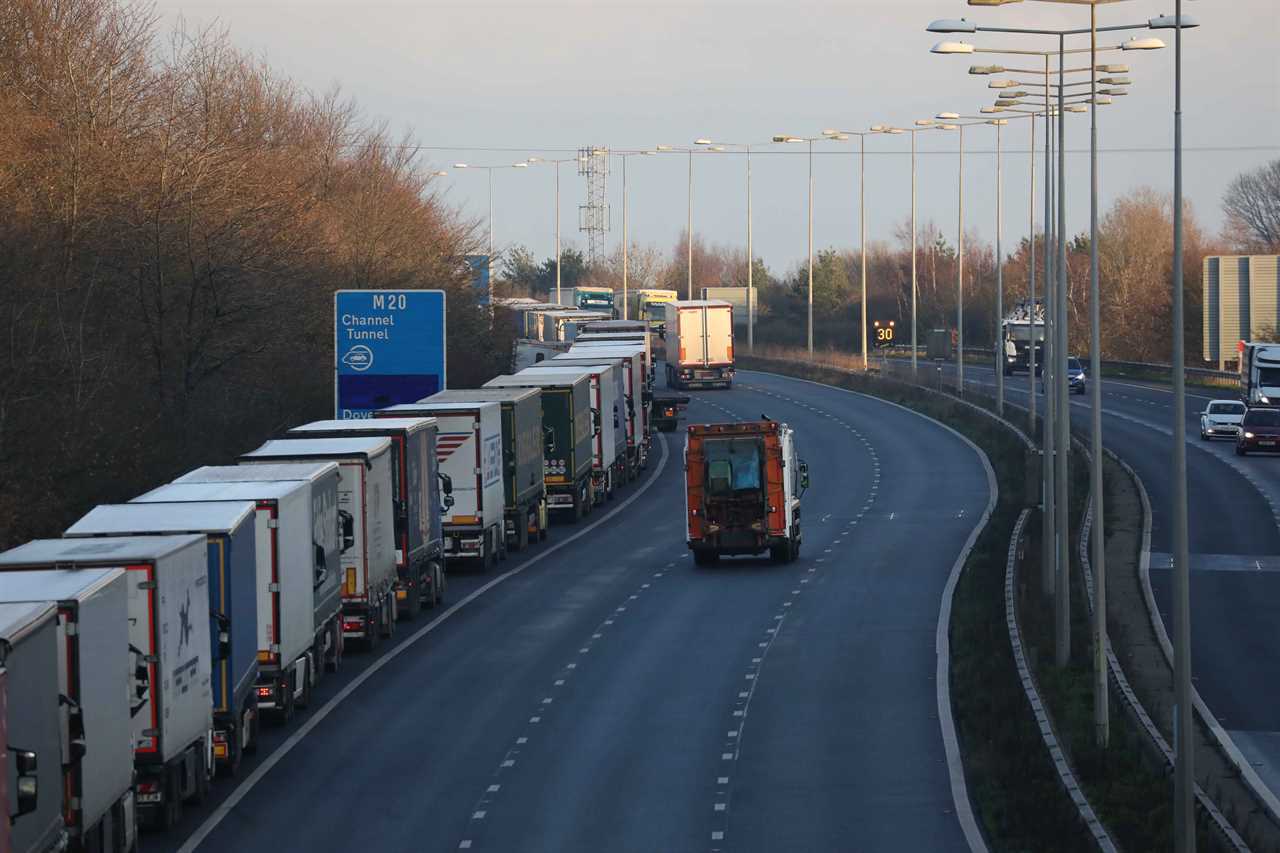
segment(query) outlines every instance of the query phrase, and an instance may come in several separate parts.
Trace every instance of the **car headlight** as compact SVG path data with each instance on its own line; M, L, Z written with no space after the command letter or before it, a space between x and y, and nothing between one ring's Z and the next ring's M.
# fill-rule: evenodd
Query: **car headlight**
M1269 398L1265 395L1259 394L1259 401L1265 404L1270 404Z
M1255 437L1253 433L1251 432L1246 432L1248 431L1244 432L1244 436L1245 438L1249 438L1251 439Z

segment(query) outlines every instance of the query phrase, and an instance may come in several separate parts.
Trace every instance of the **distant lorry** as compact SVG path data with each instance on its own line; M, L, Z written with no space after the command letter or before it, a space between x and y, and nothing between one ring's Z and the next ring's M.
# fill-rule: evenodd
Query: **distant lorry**
M255 503L258 566L256 580L258 673L256 699L259 712L272 714L279 722L289 721L297 707L306 707L324 672L339 669L344 648L342 613L338 501L340 476L337 463L322 460L296 463L202 467L133 499L132 503L156 503L225 501L234 503L249 500Z
M43 571L55 568L118 568L127 570L129 677L117 689L128 690L134 754L136 800L139 817L167 828L180 819L183 800L201 801L210 788L213 726L209 636L204 618L208 599L207 538L197 535L35 540L0 555L0 572Z
M647 288L629 291L629 317L645 322L649 329L655 334L663 327L666 318L664 304L678 299L678 293L673 290Z
M553 290L550 295L554 302L581 310L592 310L605 312L611 316L616 316L614 292L612 288L604 287L577 287L575 288L561 288L559 300Z
M1247 342L1240 353L1239 366L1241 400L1249 407L1280 407L1280 344Z
M947 329L934 329L929 331L927 338L927 358L931 360L950 360L954 353L954 346L951 332Z
M407 619L415 618L423 606L432 607L443 600L445 585L442 515L445 498L437 458L439 424L432 419L415 417L316 421L289 430L287 436L301 438L338 438L356 436L380 436L390 439L394 456L391 467L394 542L397 568L395 595L400 613Z
M337 462L341 476L338 486L338 516L341 527L339 558L342 592L342 625L344 642L354 640L370 650L382 639L393 635L397 612L394 587L398 577L396 567L391 478L392 456L390 440L384 437L284 439L270 440L257 449L239 457L238 462L249 465L321 460Z
M425 404L452 403L496 402L501 406L504 512L504 531L509 551L520 551L531 542L544 540L547 536L548 522L543 466L544 445L542 427L542 407L540 390L530 388L445 390L425 399ZM377 412L375 418L391 412Z
M137 697L129 688L134 655L130 648L128 581L125 570L112 568L17 571L0 574L0 669L7 684L8 702L0 701L0 764L6 752L15 772L5 774L18 790L18 806L31 806L23 778L37 780L36 811L15 823L9 846L0 845L0 850L26 851L51 849L43 842L61 835L71 850L113 853L134 850L137 842L130 705ZM0 835L9 824L0 818Z
M503 439L500 404L496 402L432 402L427 398L418 402L389 407L376 413L378 417L432 417L438 423L437 458L440 471L449 484L453 504L442 512L442 525L447 569L452 570L471 564L476 568L487 570L507 553L504 531Z
M628 477L627 436L625 384L621 362L611 363L603 358L594 363L558 366L544 364L528 369L524 373L572 376L585 371L591 375L592 406L595 430L595 456L592 475L594 499L596 506L613 499L616 491Z
M1002 321L1000 340L998 344L998 351L1001 355L1004 375L1008 376L1020 371L1031 372L1031 355L1034 350L1036 376L1040 376L1045 358L1045 316L1042 302L1038 299L1033 303L1025 299L1018 302Z
M655 429L665 432L673 432L677 427L681 411L685 409L690 401L690 397L662 394L651 397L651 409L650 420Z
M699 387L731 387L734 371L733 309L729 303L711 300L689 300L666 303L665 341L667 382L669 388L680 389Z
M544 445L544 478L547 495L548 510L561 513L576 521L591 511L591 475L594 456L594 434L591 405L591 376L585 372L574 375L538 375L525 370L516 374L499 376L486 383L484 388L538 388L541 392Z
M208 623L210 634L213 704L213 757L217 768L234 775L246 750L255 745L259 726L255 686L258 678L257 637L256 540L265 533L265 520L258 520L252 501L191 503L150 503L98 505L63 533L67 538L158 535L181 533L206 535L208 543Z
M558 356L547 363L552 365L580 367L604 362L616 364L623 379L624 403L628 474L627 479L634 479L643 468L647 467L649 444L649 423L648 400L650 396L645 371L642 351L635 347L620 346L616 347L591 347Z
M523 339L518 339L515 343L512 364L512 370L517 371L521 370L569 351L573 342L563 341L542 341Z
M689 425L685 449L687 541L698 565L715 563L723 555L759 554L768 551L775 562L791 562L798 556L801 544L800 497L808 485L808 465L797 458L793 432L786 424L770 420L724 424Z

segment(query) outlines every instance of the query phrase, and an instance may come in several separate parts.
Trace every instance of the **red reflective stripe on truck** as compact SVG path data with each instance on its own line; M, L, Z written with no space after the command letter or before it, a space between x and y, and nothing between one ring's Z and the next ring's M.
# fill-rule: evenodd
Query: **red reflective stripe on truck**
M401 558L397 564L402 567L407 567L409 554L408 541L408 528L411 521L408 514L408 491L407 466L407 446L404 435L397 435L392 438L399 450L400 488L399 499L405 515L405 522L401 537ZM426 472L422 472L424 477Z
M150 564L137 564L124 567L129 571L141 571L145 573L145 581L152 585L147 591L148 648L143 651L148 657L158 658L157 652L156 629L154 618L156 595L154 567ZM150 710L151 730L158 730L158 703L156 694L159 674L157 664L148 661L147 665L149 674L148 695ZM135 753L152 754L159 754L159 737L149 737L151 746L140 746L135 742Z

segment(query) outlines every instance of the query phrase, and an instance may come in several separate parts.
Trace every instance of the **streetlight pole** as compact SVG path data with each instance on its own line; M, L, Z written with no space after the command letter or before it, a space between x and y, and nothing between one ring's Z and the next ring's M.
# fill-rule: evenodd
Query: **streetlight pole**
M957 260L957 394L964 395L964 308L963 304L964 246L964 130L965 124L958 123L940 125L942 130L959 130L958 161L958 225ZM959 119L959 114L947 112L938 114L937 118L944 121Z
M1003 317L1003 260L1001 236L1002 232L1002 127L1008 120L993 119L988 122L996 126L996 265L997 271L996 284L996 319L995 323L997 344L996 353L997 416L1004 417L1004 386L1003 349L1000 332L1000 328Z
M687 298L693 300L692 253L692 244L693 238L692 225L693 203L693 152L691 148L688 153L688 177L687 230Z
M1058 255L1056 305L1057 322L1056 326L1057 350L1055 354L1055 402L1057 406L1055 485L1055 504L1058 548L1058 584L1056 588L1056 664L1065 668L1070 662L1070 582L1067 462L1070 448L1070 413L1065 376L1065 366L1068 350L1068 322L1065 185L1065 114L1064 87L1065 77L1064 36L1059 35L1058 142Z
M860 182L859 186L860 228L861 306L861 349L864 372L869 370L868 324L867 264L866 229L865 180L865 140L867 135L874 133L902 133L901 129L876 124L870 131L844 131L828 130L823 133L824 137L835 140L842 140L855 135L860 140L859 157Z
M808 139L808 206L807 249L807 272L808 276L807 299L807 343L808 357L812 359L814 351L813 312L813 194L814 190L813 169L813 139Z
M1030 128L1029 160L1030 166L1029 215L1028 271L1029 327L1030 334L1029 353L1029 382L1031 386L1029 398L1029 434L1034 436L1036 424L1036 396L1034 387L1035 381L1037 340L1036 335L1035 264L1035 230L1034 226L1035 200L1035 160L1036 156L1035 139L1035 118L1033 115L1028 123Z
M490 282L492 281L494 246L494 194L493 173L495 169L516 168L527 168L529 162L519 162L513 164L498 166L481 166L465 163L455 163L453 168L462 169L477 169L486 171L488 175L488 204L489 208L488 221L488 254L486 262L486 269Z
M917 130L912 128L911 133L911 283L912 326L911 337L912 350L911 358L913 381L917 380L917 356L918 352L917 341L917 303L918 295L917 272L917 183L916 160L916 140Z
M748 332L748 352L754 352L754 316L756 308L753 280L753 267L754 263L753 248L752 185L752 176L751 159L752 143L716 142L708 138L700 138L694 141L696 145L709 146L706 150L713 151L724 151L726 147L742 148L746 156L746 187L747 291L746 303Z

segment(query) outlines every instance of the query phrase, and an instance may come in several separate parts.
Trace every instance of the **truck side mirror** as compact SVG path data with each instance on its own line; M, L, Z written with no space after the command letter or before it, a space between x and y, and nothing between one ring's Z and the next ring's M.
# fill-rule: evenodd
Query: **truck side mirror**
M802 460L799 463L798 467L800 478L800 486L803 491L809 488L810 482L808 466L806 462Z
M437 476L440 476L442 492L446 495L452 495L453 487L451 476L447 474L441 473Z
M38 761L36 752L9 747L9 751L15 755L17 809L11 817L11 822L24 815L36 810L38 803L38 779L37 775Z

